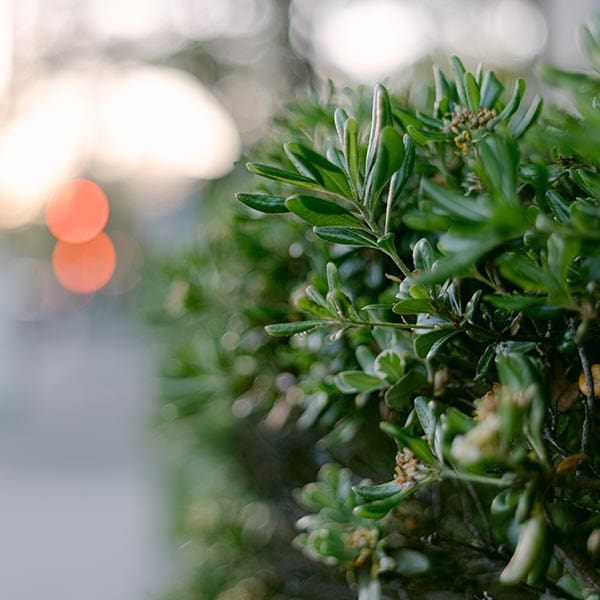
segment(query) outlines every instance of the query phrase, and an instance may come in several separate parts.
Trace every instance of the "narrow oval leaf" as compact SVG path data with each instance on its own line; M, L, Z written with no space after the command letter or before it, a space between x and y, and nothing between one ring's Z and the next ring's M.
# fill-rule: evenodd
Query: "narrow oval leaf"
M317 190L323 190L322 186L315 181L307 177L289 171L266 165L255 163L247 163L246 167L248 171L272 180L278 181L301 187Z
M430 142L444 142L449 140L450 138L449 134L443 133L424 131L413 126L410 124L407 128L407 134L419 145L423 146Z
M388 389L385 395L385 400L388 405L395 410L405 412L409 410L411 406L410 400L412 395L427 382L425 375L419 371L413 369L407 373Z
M286 153L294 165L302 175L313 178L329 191L333 193L340 194L344 196L350 196L351 194L346 175L341 168L334 164L325 157L308 147L298 143L291 142L284 145Z
M294 195L286 200L285 205L289 211L295 214L313 226L347 226L363 228L361 221L344 208L333 202L312 196L300 195Z
M405 134L403 137L404 153L404 158L400 168L392 177L390 184L392 191L392 199L397 199L408 181L414 170L416 153L415 150L415 144L409 135Z
M372 501L384 499L396 494L402 490L401 486L395 481L390 481L388 482L376 485L362 485L354 486L353 489L356 494L367 500Z
M526 88L526 83L522 78L518 78L515 83L512 95L507 104L496 118L490 121L488 125L491 127L509 118L516 112L519 107Z
M305 321L293 322L274 324L265 326L265 330L271 335L277 337L286 337L300 333L308 332L321 327L327 326L330 323L320 320L309 320Z
M416 336L415 335L414 346L415 352L419 358L432 358L437 351L458 332L454 330L449 332L443 329L441 330L435 330ZM431 353L435 348L435 351L432 355Z
M511 121L510 126L510 130L514 138L518 139L523 136L530 127L535 121L541 112L543 104L543 99L539 96L536 95L528 109L523 115L515 115Z
M431 302L426 299L418 299L410 298L401 300L392 306L392 310L394 313L403 315L424 313L429 314L435 314L436 312Z
M314 233L320 238L330 242L345 245L368 247L378 249L377 240L363 229L355 227L326 226L314 227Z
M277 196L266 194L255 194L239 193L235 195L237 200L249 207L260 212L273 214L276 213L286 213L288 210L285 204L285 197Z
M495 75L493 71L487 71L484 76L481 88L481 93L480 106L491 110L504 90L504 86L500 82Z
M340 381L345 389L351 389L356 392L367 393L382 388L386 386L385 382L380 378L374 375L370 375L360 371L347 371L338 374L336 378Z
M465 68L461 60L456 56L452 56L450 59L451 66L454 72L455 78L456 89L460 102L464 107L468 107L468 95L465 83L465 75L466 73Z
M480 92L479 87L474 77L471 73L467 72L464 76L464 81L467 99L467 105L470 111L477 112L480 102Z
M365 164L365 173L370 171L373 164L379 143L380 134L384 127L392 125L392 114L390 101L388 93L385 87L380 84L374 87L372 106L372 117Z
M359 190L360 176L358 140L358 123L353 119L348 119L345 125L343 143L343 149L346 161L348 171L351 181L354 186L355 190Z
M413 249L412 255L415 268L422 273L430 271L432 268L436 258L435 252L429 241L425 237L418 240Z

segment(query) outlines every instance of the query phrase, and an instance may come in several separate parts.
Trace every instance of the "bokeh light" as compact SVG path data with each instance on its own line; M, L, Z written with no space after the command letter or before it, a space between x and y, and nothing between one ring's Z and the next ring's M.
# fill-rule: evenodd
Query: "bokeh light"
M214 96L195 78L176 69L147 66L120 73L105 84L99 107L99 138L97 148L98 160L102 161L108 170L123 176L133 171L146 177L166 175L204 179L218 178L230 171L241 152L240 136L233 120Z
M91 181L84 179L78 179L69 182L60 187L48 204L46 211L46 219L49 230L56 238L68 243L75 244L89 241L100 233L108 222L109 214L109 204L105 193L98 185Z
M345 4L332 3L320 10L313 32L314 56L322 58L354 79L363 82L371 83L391 75L403 68L410 66L428 52L432 46L433 33L430 14L424 7L412 2L399 2L392 0L356 0Z
M91 294L105 286L110 280L115 270L116 264L116 253L113 243L105 233L100 233L97 237L87 242L79 244L70 244L59 240L56 245L52 257L52 262L55 275L60 282L67 290L79 294Z

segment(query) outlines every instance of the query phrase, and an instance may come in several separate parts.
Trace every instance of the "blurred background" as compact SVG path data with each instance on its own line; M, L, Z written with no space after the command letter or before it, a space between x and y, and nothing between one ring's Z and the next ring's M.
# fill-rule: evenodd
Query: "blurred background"
M501 72L532 75L540 62L572 69L585 69L575 41L578 29L598 7L596 0L488 0L126 0L0 0L0 267L3 274L0 301L0 597L17 600L35 598L135 600L160 596L173 580L176 548L169 535L162 453L153 425L161 344L146 330L141 289L155 262L192 246L203 236L202 223L194 215L211 189L210 182L228 176L245 149L269 134L273 116L307 84L369 84L386 79L394 89L409 89L413 80L429 76L432 60L445 67L449 54L459 54L469 67L481 61ZM52 224L52 209L74 179L91 180L102 190L111 210L87 238L74 244ZM99 235L108 251L98 251Z

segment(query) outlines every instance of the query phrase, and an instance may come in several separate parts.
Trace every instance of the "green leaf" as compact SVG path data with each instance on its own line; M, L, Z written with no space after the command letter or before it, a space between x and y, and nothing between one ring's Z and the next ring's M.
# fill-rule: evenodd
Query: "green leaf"
M460 102L464 107L468 107L469 103L468 98L468 93L466 88L465 79L466 72L462 61L456 56L452 56L450 59L451 66L455 75L455 79L456 89Z
M431 465L436 464L436 460L431 451L428 444L424 440L398 425L387 422L382 422L379 427L386 433L395 439L398 444L399 448L409 448L423 463Z
M481 88L481 93L480 106L488 109L492 109L502 93L504 89L504 87L496 77L493 71L487 71L484 76Z
M352 487L354 492L366 500L371 501L382 500L396 494L402 490L401 486L393 480L389 482L376 485L360 485Z
M404 157L401 167L392 177L390 184L392 191L392 198L394 199L398 198L412 174L414 169L416 153L415 150L415 146L411 138L406 133L403 137Z
M568 270L573 261L579 252L580 246L579 238L571 237L566 237L553 233L548 237L547 246L547 263L548 271L555 280L560 288L566 288L566 282Z
M560 223L565 224L569 222L569 206L560 193L555 190L548 190L546 193L546 200L556 220Z
M236 196L237 200L249 207L255 210L265 213L285 213L289 211L285 205L285 197L276 196L267 194L256 194L238 193Z
M477 366L474 381L480 381L486 376L490 369L493 361L495 357L495 348L494 344L489 344L486 348L479 360Z
M438 419L434 409L434 403L423 396L418 396L414 401L414 409L420 424L426 437L430 444L432 444Z
M285 205L289 211L295 214L313 226L348 226L362 228L362 224L360 220L344 208L333 202L312 196L300 195L294 195L287 199Z
M359 160L358 137L358 127L357 122L353 119L347 119L344 129L344 134L343 147L349 175L355 189L358 191L360 179Z
M325 299L319 291L313 286L309 285L305 291L307 297L310 301L324 309L330 311L331 307L328 304Z
M440 186L427 179L423 179L422 184L424 193L432 199L436 205L445 210L448 214L470 222L479 223L487 222L491 216L488 206L479 202L468 198L458 192Z
M332 262L328 262L326 266L326 275L328 287L328 291L331 292L340 289L340 283L338 271L336 265Z
M404 110L394 105L393 110L393 115L400 123L405 132L407 130L408 126L412 126L418 129L423 126L421 122L415 115Z
M476 81L474 77L471 73L467 72L464 75L464 84L466 93L467 101L467 105L470 111L477 112L480 104L480 91Z
M361 345L356 349L355 354L358 362L363 372L364 372L370 375L375 375L374 367L374 363L375 357L372 351L369 346L365 345Z
M542 98L536 95L528 109L524 114L517 114L511 120L509 128L514 138L518 139L523 136L535 121L542 110L543 102Z
M393 305L392 310L394 313L403 315L427 313L428 314L436 314L436 311L430 301L426 299L418 299L408 298L399 301Z
M374 89L372 107L372 117L365 164L365 173L369 173L375 160L381 132L384 128L393 124L391 105L388 93L384 86L378 84Z
M392 175L399 170L402 164L404 156L404 148L402 138L398 132L391 127L384 127L381 131L375 158L372 169L369 172L365 189L365 194L371 204L376 200L384 186L388 183Z
M536 296L525 296L518 294L513 294L509 296L485 296L485 300L497 308L508 311L521 312L525 314L536 318L549 319L559 316L562 312L562 306L554 306L548 303L548 298L544 296L540 297Z
M485 231L478 235L474 235L470 238L459 235L445 235L442 241L446 251L451 252L451 255L436 260L431 271L420 274L415 278L415 283L425 285L441 282L449 278L466 273L488 252L497 245L501 240L491 233Z
M379 249L376 239L361 228L352 227L324 226L322 227L314 227L314 233L320 238L330 242L345 245L374 248Z
M515 83L511 97L506 105L497 117L489 122L490 126L500 123L512 116L516 112L519 107L526 88L526 83L522 78L518 78Z
M303 333L311 331L315 329L329 325L328 322L320 320L306 320L308 321L303 321L283 323L269 325L265 326L265 330L271 335L277 337L285 337L300 333Z
M435 89L434 115L443 116L449 112L449 99L451 92L451 88L444 74L438 66L434 64L433 68Z
M351 196L350 190L346 176L342 169L335 165L322 155L308 147L298 143L291 142L284 145L284 148L287 155L290 160L302 175L306 177L312 178L329 191L347 197Z
M246 167L248 171L272 180L278 181L300 187L321 191L322 187L319 183L309 178L292 172L262 164L254 163L247 163Z
M379 377L388 379L388 381L393 382L397 381L404 376L404 361L398 352L390 349L386 349L379 354L375 359L374 366L374 371Z
M340 108L336 108L334 115L334 122L339 141L341 146L344 147L345 129L346 125L349 118L345 110Z
M386 387L385 382L380 378L374 375L370 375L362 372L363 371L346 371L340 373L336 376L336 380L342 384L342 391L351 390L355 392L366 393Z
M406 412L411 408L410 401L412 394L424 385L427 381L426 375L414 369L407 373L386 391L385 396L385 400L388 405L395 410Z
M449 332L445 329L431 331L417 336L415 336L414 345L415 353L419 358L430 359L453 337L459 332L455 330Z
M477 173L497 202L510 205L511 210L508 214L509 218L519 205L519 199L517 195L517 167L519 160L519 155L516 145L496 135L491 135L480 141L478 148L481 162L481 166Z
M552 284L547 274L530 258L522 254L514 252L509 252L498 258L497 263L503 276L510 281L519 285L524 289L531 292L547 292Z
M414 125L409 125L406 130L408 135L419 145L423 146L430 142L445 142L450 139L450 135L445 133L441 133L435 132L424 131L413 126Z
M436 256L434 251L429 241L425 238L420 238L413 248L412 255L414 265L417 270L422 273L430 271L432 269Z
M443 120L437 118L426 114L417 110L416 115L421 124L419 127L428 127L434 130L442 130L444 126Z

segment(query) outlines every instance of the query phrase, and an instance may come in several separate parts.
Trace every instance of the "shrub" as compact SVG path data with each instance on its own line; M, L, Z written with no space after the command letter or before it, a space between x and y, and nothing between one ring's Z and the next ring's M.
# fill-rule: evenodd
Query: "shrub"
M435 68L433 89L425 106L413 106L377 85L370 104L360 90L302 104L290 113L282 132L283 150L270 150L263 161L246 165L263 180L255 192L237 194L242 203L263 214L260 249L277 235L280 219L289 219L296 238L293 255L307 257L301 267L286 273L279 256L257 254L252 266L264 279L261 294L270 287L292 290L288 317L265 327L275 341L257 344L258 376L250 380L245 399L273 425L295 419L300 427L317 429L323 434L317 448L323 466L316 482L304 485L297 499L310 512L297 522L301 532L294 543L310 557L342 569L362 600L409 593L412 598L439 589L498 597L591 598L600 592L598 557L600 553L600 465L597 399L600 395L599 309L600 305L600 77L545 69L545 80L571 92L572 110L549 109L541 118L542 100L525 100L525 82L519 78L508 92L492 71L468 72L456 56L450 60L450 74ZM594 67L600 71L600 30L596 24L584 31L584 43ZM370 425L381 419L380 432Z

